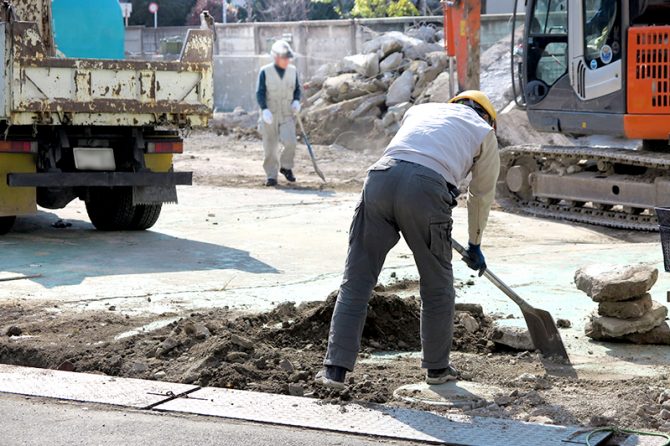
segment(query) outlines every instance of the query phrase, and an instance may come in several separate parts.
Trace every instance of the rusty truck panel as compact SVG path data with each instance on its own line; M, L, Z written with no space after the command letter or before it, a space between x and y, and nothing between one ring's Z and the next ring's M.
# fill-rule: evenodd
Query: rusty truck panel
M180 59L176 61L153 61L74 59L52 57L45 45L37 22L0 22L0 34L4 39L0 46L5 62L4 81L5 91L0 100L1 119L6 119L13 125L161 126L194 127L206 126L213 107L213 86L212 63L213 33L209 30L191 30L186 39Z

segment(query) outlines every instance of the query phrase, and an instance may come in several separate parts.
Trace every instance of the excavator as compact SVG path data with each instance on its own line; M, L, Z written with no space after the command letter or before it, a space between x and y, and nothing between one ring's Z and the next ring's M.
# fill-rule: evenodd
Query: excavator
M589 138L576 138L591 135L608 135L611 141L640 140L640 144L633 150L626 144L555 146L528 145L508 147L501 150L502 167L498 187L498 198L503 207L541 216L618 228L637 230L659 230L654 207L670 207L670 0L527 0L521 51L514 56L522 60L512 60L512 76L521 86L516 102L526 110L530 124L539 131L559 133L575 137L577 142Z
M567 146L526 145L501 148L502 167L498 187L497 200L504 209L583 223L635 230L659 230L654 208L670 207L670 0L526 0L522 42L517 48L517 30L512 26L511 71L517 106L526 111L529 123L538 131L557 133L573 137L574 144ZM473 64L478 57L480 0L443 0L445 15L446 52L458 70L458 89L478 88L478 82L469 84L478 67ZM513 24L517 23L519 0L515 0Z

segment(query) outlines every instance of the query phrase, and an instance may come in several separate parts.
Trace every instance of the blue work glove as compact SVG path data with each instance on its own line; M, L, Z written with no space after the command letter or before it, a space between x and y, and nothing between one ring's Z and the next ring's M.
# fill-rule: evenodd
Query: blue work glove
M481 250L480 245L475 245L469 242L468 248L464 257L463 255L463 260L467 265L470 268L476 271L479 271L479 276L483 275L486 269L486 265L485 258Z

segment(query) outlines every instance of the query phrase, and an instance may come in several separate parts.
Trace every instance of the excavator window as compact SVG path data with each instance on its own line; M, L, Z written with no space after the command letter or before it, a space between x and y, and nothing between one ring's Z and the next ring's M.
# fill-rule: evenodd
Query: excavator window
M621 59L622 47L621 43L622 39L621 24L621 9L620 0L588 0L584 2L584 19L585 55L586 61L593 70Z
M546 93L551 85L567 73L568 49L568 0L536 0L532 5L528 36L527 55L527 75L528 85L543 85L542 90Z

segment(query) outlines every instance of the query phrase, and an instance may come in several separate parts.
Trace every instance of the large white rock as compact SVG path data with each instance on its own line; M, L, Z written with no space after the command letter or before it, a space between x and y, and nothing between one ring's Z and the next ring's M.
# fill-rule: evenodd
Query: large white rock
M494 328L491 338L493 342L516 350L525 351L531 351L535 350L535 347L530 336L530 334L527 329L523 328L508 326L498 326Z
M379 57L375 52L370 54L360 54L344 57L342 61L341 66L343 71L352 71L369 78L377 76L379 73L380 68L379 63Z
M329 78L324 82L323 89L325 91L327 99L335 103L355 98L369 94L379 92L383 86L380 81L369 81L358 74L350 73L346 73L338 76Z
M646 333L663 324L667 316L668 312L666 307L656 302L653 302L651 310L639 318L627 320L609 317L600 316L593 314L585 329L587 336L597 340L607 340L619 338L635 333Z
M397 70L402 65L403 61L403 54L400 52L394 52L382 60L379 64L379 70L383 73Z
M574 279L578 289L584 292L596 302L611 301L624 301L645 294L655 283L658 277L658 270L654 267L642 264L626 266L620 265L595 264L580 268L575 274Z
M411 71L407 70L392 83L387 93L386 104L388 107L410 101L412 92L414 87L414 75Z

